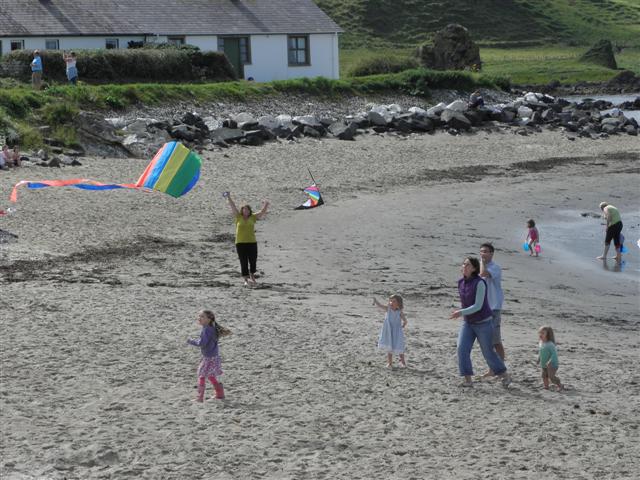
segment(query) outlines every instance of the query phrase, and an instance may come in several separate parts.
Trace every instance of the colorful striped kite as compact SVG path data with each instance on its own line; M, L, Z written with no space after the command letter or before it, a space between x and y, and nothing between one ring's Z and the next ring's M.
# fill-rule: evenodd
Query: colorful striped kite
M11 202L17 202L17 189L25 184L30 189L37 189L49 187L71 186L76 188L88 190L108 190L125 188L134 189L156 190L170 195L177 198L189 192L198 181L202 162L199 156L180 143L173 141L165 144L156 154L135 184L107 184L87 179L53 180L35 181L20 181L14 187L10 197Z
M307 194L309 199L301 205L295 208L296 210L303 209L309 209L317 207L323 205L324 201L313 177L309 169L308 170L312 180L313 184L302 191Z

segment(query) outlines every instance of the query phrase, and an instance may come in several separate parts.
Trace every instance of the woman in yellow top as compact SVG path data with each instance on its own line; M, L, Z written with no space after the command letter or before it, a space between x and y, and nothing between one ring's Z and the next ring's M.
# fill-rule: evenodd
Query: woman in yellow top
M255 277L258 251L255 233L255 222L261 219L266 215L269 205L269 201L263 201L262 208L258 213L253 213L250 205L245 205L238 209L231 197L230 192L225 192L223 195L227 200L236 224L236 235L235 242L237 251L241 266L241 273L244 280L245 286L256 283Z

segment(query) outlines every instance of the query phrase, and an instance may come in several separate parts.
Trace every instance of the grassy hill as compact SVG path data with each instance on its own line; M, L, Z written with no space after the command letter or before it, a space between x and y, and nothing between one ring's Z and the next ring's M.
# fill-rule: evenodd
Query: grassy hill
M602 38L606 38L622 46L640 46L640 0L315 0L317 4L339 24L345 31L341 38L342 48L351 49L362 47L408 47L429 40L434 32L451 23L460 23L469 29L474 39L482 44L501 46L529 46L561 42L570 45L589 45Z

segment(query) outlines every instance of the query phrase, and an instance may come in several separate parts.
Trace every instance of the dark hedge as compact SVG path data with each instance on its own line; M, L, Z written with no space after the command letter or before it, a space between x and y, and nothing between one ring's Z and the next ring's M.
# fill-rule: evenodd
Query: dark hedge
M89 83L105 83L168 82L172 83L202 81L229 81L237 78L233 68L224 54L217 52L202 52L196 49L180 49L176 48L154 49L139 49L89 50L76 50L77 64L80 80ZM30 76L30 64L33 58L32 51L18 50L2 57L3 71L5 75L27 81ZM66 68L62 51L40 51L44 67L43 78L45 82L49 81L66 82Z

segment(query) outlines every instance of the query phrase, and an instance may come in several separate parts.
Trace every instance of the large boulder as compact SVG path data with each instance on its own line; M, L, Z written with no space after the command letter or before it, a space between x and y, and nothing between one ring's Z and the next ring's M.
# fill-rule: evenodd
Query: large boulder
M421 64L428 68L440 70L461 70L470 67L478 70L481 66L481 62L479 48L472 40L467 29L459 24L450 24L436 33L433 41L433 45L424 45L420 47L418 52Z
M600 65L612 69L617 69L617 65L614 54L612 43L608 40L600 40L587 51L580 59L580 61Z
M471 122L463 113L455 111L456 110L445 109L442 113L440 117L443 122L449 127L453 128L457 130L469 130L471 127Z

